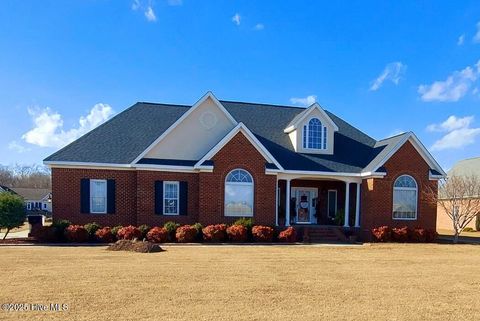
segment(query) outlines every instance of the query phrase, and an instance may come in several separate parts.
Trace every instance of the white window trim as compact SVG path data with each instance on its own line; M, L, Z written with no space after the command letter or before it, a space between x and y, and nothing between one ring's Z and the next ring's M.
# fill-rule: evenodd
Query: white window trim
M29 202L27 202L27 210L31 210L32 206L31 208L31 203Z
M325 137L324 132L324 128L326 128L323 123L322 120L317 117L311 117L305 124L302 129L302 139L301 143L304 150L319 151L323 151L328 150L328 144L327 137ZM309 126L310 121L315 118L319 121L321 125L320 130L320 135L321 139L320 144L320 148L312 148L308 147L309 130L310 124ZM305 146L303 143L305 139Z
M179 215L180 199L180 190L179 181L164 181L163 184L163 215L174 216ZM177 200L176 212L174 213L166 213L166 199L165 195L166 187L167 184L174 185L178 186L177 187L177 193L176 202ZM172 199L174 198L170 198L168 199Z
M107 180L103 179L90 179L90 193L89 197L90 207L90 213L93 214L106 214L108 205L107 202L108 202L107 187ZM91 194L93 182L94 183L96 182L103 182L105 185L105 204L104 211L93 211L93 199Z
M253 177L250 172L245 169L241 168L236 168L230 171L229 171L225 178L224 185L224 216L227 217L252 217L254 216L255 198L255 194L254 181ZM226 195L225 191L227 183L230 184L240 186L251 186L252 188L252 214L250 215L235 215L227 214L226 207ZM227 179L230 174L230 173L239 170L244 171L249 174L252 180L252 182L228 182Z
M335 192L335 216L333 217L334 219L338 210L338 191L335 189L329 189L327 192L327 217L332 218L329 214L330 204L330 198L329 196L330 192Z
M418 184L414 177L410 176L412 175L403 174L403 175L398 176L393 183L392 198L392 219L398 221L413 221L417 220L418 216ZM411 218L398 218L394 217L394 210L393 205L394 207L393 197L396 189L397 190L415 191L415 217ZM398 179L404 176L410 177L413 181L414 181L416 186L415 188L411 187L395 187L395 184Z

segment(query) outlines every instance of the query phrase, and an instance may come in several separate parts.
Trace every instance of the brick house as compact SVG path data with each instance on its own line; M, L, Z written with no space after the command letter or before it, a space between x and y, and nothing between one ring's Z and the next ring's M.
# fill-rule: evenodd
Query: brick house
M53 202L53 219L67 219L75 223L97 222L104 225L131 224L159 225L171 220L181 223L230 223L241 217L253 217L255 223L276 226L337 226L355 228L359 231L368 231L375 226L382 225L436 228L436 206L423 199L421 191L425 185L437 186L437 181L446 174L414 134L410 132L377 141L317 104L304 108L217 100L210 91L192 106L146 103L137 103L97 128L45 159L44 163L52 168Z

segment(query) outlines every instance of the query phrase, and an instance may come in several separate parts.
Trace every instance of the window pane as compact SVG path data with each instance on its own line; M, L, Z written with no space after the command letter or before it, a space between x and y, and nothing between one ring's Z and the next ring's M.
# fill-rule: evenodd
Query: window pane
M178 214L178 197L179 195L178 190L179 186L177 182L172 182L174 183L165 183L164 186L164 214Z
M91 207L90 211L93 213L102 213L106 212L106 181L99 181L91 180L90 189Z
M225 215L234 216L253 216L253 185L243 185L231 184L227 183L225 187Z
M417 191L415 190L401 190L395 189L393 196L393 218L416 218L416 213Z
M309 122L308 127L308 148L317 149L321 149L322 139L322 125L320 121L316 118L312 118Z

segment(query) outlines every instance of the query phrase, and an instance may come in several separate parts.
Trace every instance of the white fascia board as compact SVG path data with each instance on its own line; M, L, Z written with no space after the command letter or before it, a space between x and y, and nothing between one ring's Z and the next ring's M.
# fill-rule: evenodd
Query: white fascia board
M166 165L162 165L142 164L135 164L134 167L135 168L139 170L159 171L172 172L197 172L197 170L192 166L184 166Z
M201 98L191 107L179 118L164 132L152 143L137 157L133 160L132 165L137 163L141 159L152 149L159 143L185 119L196 109L205 101L209 98L224 112L227 118L231 121L233 125L237 125L238 123L213 94L213 93L209 91Z
M206 154L193 166L196 168L202 168L206 167L201 165L204 161L209 160L225 146L237 133L241 132L265 159L275 164L279 169L284 169L278 162L271 154L255 136L244 124L240 122L236 127L235 127L228 133Z
M307 110L295 123L288 127L284 129L284 133L289 133L296 129L298 124L300 123L311 114L314 109L317 109L322 115L331 125L334 129L334 131L338 131L339 129L338 127L318 103L313 103Z
M320 177L339 177L364 178L372 178L370 177L381 178L386 175L385 173L377 172L352 173L342 172L331 172L313 171L291 170L284 170L266 169L266 174L280 174L305 176Z
M416 136L413 132L409 132L382 160L377 163L373 170L373 172L377 171L381 167L408 141L410 141L415 149L416 149L429 166L434 169L441 173L443 178L447 175L441 167Z
M80 162L60 161L44 161L43 164L51 168L89 168L94 169L96 168L101 169L132 170L132 166L129 164L102 163L88 162Z

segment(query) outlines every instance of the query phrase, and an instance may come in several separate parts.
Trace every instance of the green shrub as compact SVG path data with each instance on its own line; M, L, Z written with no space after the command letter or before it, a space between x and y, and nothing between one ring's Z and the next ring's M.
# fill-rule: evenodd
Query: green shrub
M111 228L111 232L115 239L117 239L117 235L119 230L123 228L123 226L122 225L118 225L116 226L115 226Z
M463 230L463 232L475 232L475 229L474 229L470 227L465 227Z
M88 233L90 238L93 239L95 236L96 231L100 229L101 227L100 225L95 222L91 223L88 223L84 225L84 227L87 231Z
M65 230L71 225L72 225L70 221L61 219L63 220L54 221L52 225L51 225L53 229L54 228L56 235L56 237L58 241L64 241L65 239Z
M151 227L145 224L141 225L137 228L140 230L141 234L141 239L145 239L147 237L147 233L150 231Z
M202 242L203 240L203 234L202 230L203 228L202 224L201 224L197 222L198 223L196 223L192 225L197 231L196 240L194 241L198 242Z
M0 195L0 229L6 228L6 232L3 239L5 239L8 233L11 229L19 227L23 225L25 221L26 215L25 206L22 198L14 194L6 192L2 192Z
M252 218L241 218L237 220L232 224L235 225L241 225L245 227L248 231L251 231L252 228L254 223Z
M178 227L181 225L172 221L169 221L164 224L164 227L167 231L169 236L169 240L173 242L176 240L175 234Z
M476 220L475 227L477 231L480 231L480 213L477 213L476 218Z

